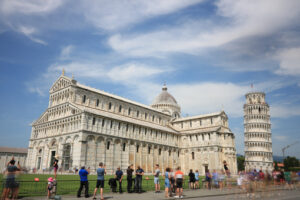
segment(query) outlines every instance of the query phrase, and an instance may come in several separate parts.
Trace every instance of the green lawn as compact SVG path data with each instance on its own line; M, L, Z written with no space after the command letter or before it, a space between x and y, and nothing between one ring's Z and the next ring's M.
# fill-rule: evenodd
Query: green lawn
M20 189L19 196L39 196L46 195L47 189L47 180L51 175L53 178L53 175L41 174L24 174L17 177L20 182ZM71 194L76 195L78 189L80 184L78 175L57 175L57 195ZM154 186L153 176L144 175L142 185L143 190L148 191L153 191L155 187ZM91 195L96 185L96 181L97 175L88 175L89 185L89 192ZM104 192L107 193L111 191L108 184L108 180L114 175L105 175L105 185ZM124 192L127 191L127 181L125 176L123 180L122 187ZM164 190L164 181L163 177L160 177L161 190ZM188 177L186 177L184 183L184 188L188 188ZM2 191L3 181L2 174L1 176L0 174L1 189ZM39 182L34 182L34 178L39 178ZM145 180L147 176L150 180ZM201 180L200 182L200 188L201 186ZM203 178L201 176L200 180Z

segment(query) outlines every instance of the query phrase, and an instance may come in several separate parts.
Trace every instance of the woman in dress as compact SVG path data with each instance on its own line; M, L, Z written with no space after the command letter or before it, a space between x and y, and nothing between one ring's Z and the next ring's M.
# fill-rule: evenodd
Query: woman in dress
M58 167L58 158L59 158L57 154L55 157L54 155L54 161L53 165L54 171L54 175L55 179L56 179Z

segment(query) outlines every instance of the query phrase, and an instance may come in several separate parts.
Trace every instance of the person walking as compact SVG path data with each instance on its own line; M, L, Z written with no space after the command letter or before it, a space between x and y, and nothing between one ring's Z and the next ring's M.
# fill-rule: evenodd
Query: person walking
M155 193L159 193L160 192L160 188L159 177L160 173L159 164L156 164L155 167L155 172L153 173L154 177L155 191Z
M176 189L177 187L176 192L176 194L175 198L183 198L183 185L184 175L182 171L180 169L182 168L178 167L177 168L177 172L176 170L175 175Z
M195 178L195 174L194 174L192 169L190 169L190 173L188 174L189 178L189 180L190 186L189 184L190 188L190 189L194 189Z
M132 193L132 184L133 178L132 180L132 175L134 171L133 169L133 165L132 163L129 167L128 165L127 174L127 191L128 193Z
M89 167L86 171L85 166L82 166L80 170L79 169L80 183L80 187L77 193L77 197L80 198L81 196L81 192L83 188L84 185L85 189L85 197L87 198L89 197L88 190L89 186L88 185L88 180L87 176L88 176L90 172L90 168Z
M165 179L165 197L168 198L170 197L169 193L170 185L170 168L166 168L166 171L164 175Z
M144 170L139 166L138 166L136 171L136 175L135 184L136 192L141 193L142 191L142 177L144 174Z
M115 174L115 178L117 181L119 185L119 193L123 193L122 188L122 183L123 175L123 171L119 168L121 167L118 167L116 173Z
M106 170L104 165L101 161L99 164L99 167L96 172L97 172L97 179L96 188L94 190L93 199L96 199L96 194L99 187L100 187L100 199L103 200L104 200L103 194L104 182L105 182L104 175L106 174Z

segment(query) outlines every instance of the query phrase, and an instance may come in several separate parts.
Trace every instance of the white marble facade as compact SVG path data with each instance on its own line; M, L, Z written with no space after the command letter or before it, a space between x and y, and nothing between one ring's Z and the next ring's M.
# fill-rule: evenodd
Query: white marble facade
M37 170L48 169L53 161L53 155L59 155L60 165L63 170L78 168L83 165L91 168L93 172L97 167L99 162L104 162L109 173L113 173L119 165L123 171L132 163L135 167L139 165L148 173L153 172L155 164L159 162L162 172L167 167L181 166L185 174L190 169L197 170L203 175L205 169L222 169L222 162L226 159L233 174L237 172L235 143L233 134L228 127L228 118L224 111L209 114L190 117L180 117L180 107L173 96L168 93L166 85L155 99L151 106L144 105L109 93L82 85L72 78L67 77L63 73L53 85L50 90L49 104L46 110L32 125L32 129L28 152L27 164L28 168L37 168Z
M256 169L258 170L269 171L273 170L273 160L271 130L270 114L270 110L269 106L265 100L265 93L261 92L251 92L246 94L246 103L244 106L244 129L245 151L245 170L252 170Z

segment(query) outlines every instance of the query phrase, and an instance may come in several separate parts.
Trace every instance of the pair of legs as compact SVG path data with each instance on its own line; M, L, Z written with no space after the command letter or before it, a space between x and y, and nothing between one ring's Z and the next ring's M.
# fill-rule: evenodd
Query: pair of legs
M137 175L135 182L135 184L136 192L141 193L142 191L142 177L138 177Z
M58 168L56 167L54 167L54 176L56 180L57 174L57 172Z
M177 198L178 197L182 197L183 193L183 187L182 189L183 184L183 180L181 179L177 179L176 182L176 188L177 186L176 193Z
M132 193L132 181L133 183L132 177L127 177L127 191L128 193Z
M88 181L80 181L80 187L77 194L77 197L80 197L81 196L81 192L83 188L84 185L85 188L85 197L89 197L88 190L89 186L88 185Z
M156 176L154 179L155 187L155 192L159 192L160 190L160 185L159 180Z
M199 180L196 180L195 183L195 187L194 185L195 189L197 189L199 188Z
M194 181L190 181L190 189L194 189Z
M170 197L169 192L169 190L170 184L166 185L165 183L165 197L168 198Z
M103 193L104 184L104 180L97 180L96 187L94 190L93 199L96 199L96 194L99 187L100 187L100 199L103 200L104 200Z
M124 192L122 190L122 181L118 180L117 181L119 185L119 193L120 193Z

